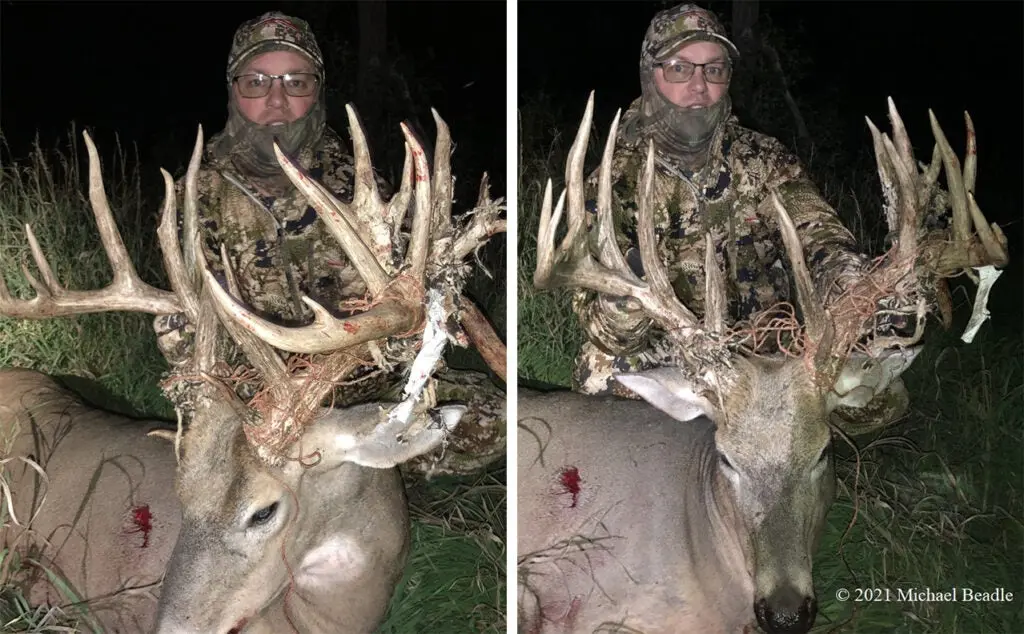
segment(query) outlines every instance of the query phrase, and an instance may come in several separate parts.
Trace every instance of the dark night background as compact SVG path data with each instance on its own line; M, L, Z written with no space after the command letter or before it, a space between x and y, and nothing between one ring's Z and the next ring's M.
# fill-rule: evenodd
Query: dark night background
M15 158L28 154L37 131L44 149L64 144L72 121L90 130L104 160L113 150L114 132L128 148L136 143L142 160L142 179L159 184L159 166L174 172L186 165L199 123L207 139L223 128L227 113L227 92L222 78L234 30L244 21L275 9L309 21L325 56L328 89L328 122L346 142L349 138L343 105L354 97L358 30L357 3L165 2L4 2L0 3L2 26L0 126ZM382 112L366 112L355 105L364 122L374 116L383 121L388 138L370 138L373 164L384 173L400 171L403 152L399 121L412 116L431 145L436 131L429 109L434 106L450 127L455 148L453 167L458 187L467 187L473 198L456 201L456 210L472 207L482 172L490 173L493 197L505 195L505 121L506 105L505 4L500 2L387 2L388 55L411 92L413 105L387 101Z
M977 201L989 220L1000 223L1009 240L1011 264L996 286L995 324L1017 332L1021 324L1022 254L1022 105L1024 6L1021 2L761 2L760 18L777 49L792 92L812 133L826 129L834 138L823 139L818 149L849 157L871 150L871 138L864 117L869 116L882 132L889 132L886 98L891 95L905 123L918 160L930 161L933 139L926 114L933 109L954 151L962 159L965 146L964 110L974 121L978 146ZM642 39L652 15L676 2L588 2L554 3L524 1L518 5L518 80L524 125L546 148L560 133L566 150L582 116L589 91L595 90L595 119L591 145L603 144L616 109L625 109L640 94L638 63ZM772 135L794 148L789 115L755 122L740 111L741 123ZM702 3L717 13L731 32L732 2ZM524 118L539 111L546 113L543 124L533 125ZM874 166L873 153L861 157L861 165ZM754 81L776 82L768 74Z

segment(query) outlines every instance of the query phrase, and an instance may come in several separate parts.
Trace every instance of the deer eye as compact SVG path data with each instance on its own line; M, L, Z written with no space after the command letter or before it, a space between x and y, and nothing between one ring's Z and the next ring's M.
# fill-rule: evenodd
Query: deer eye
M257 511L250 517L249 524L250 527L257 526L264 524L273 516L277 509L279 503L275 502Z

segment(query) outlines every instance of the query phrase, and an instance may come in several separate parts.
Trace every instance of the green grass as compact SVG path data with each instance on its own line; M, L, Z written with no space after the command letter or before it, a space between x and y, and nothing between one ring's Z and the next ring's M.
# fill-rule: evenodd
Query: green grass
M814 631L969 634L1024 632L1024 513L1021 434L1024 421L1024 349L1017 323L986 323L971 345L959 341L970 307L957 292L957 327L946 333L935 327L926 334L927 345L904 377L913 402L909 416L879 435L855 438L858 449L841 446L837 453L838 497L829 514L828 525L813 565L820 608ZM581 336L565 292L538 292L532 285L536 232L545 179L552 178L555 198L561 192L565 158L584 104L570 105L567 117L542 97L523 101L520 114L519 181L519 379L567 386ZM858 154L844 163L833 156L833 171L819 167L816 179L824 196L832 203L869 253L878 254L882 243L877 174L866 166L867 157ZM1001 587L1015 594L1012 603L916 603L897 600L899 588L945 590L951 587L987 591ZM838 601L837 590L889 589L891 602ZM596 147L603 146L610 118L596 119L585 171L597 166ZM998 314L1000 295L1018 292L1000 281L991 301L993 314Z
M565 290L539 291L534 288L532 278L536 262L536 238L545 183L551 177L553 197L555 201L564 183L564 161L576 130L560 133L553 118L546 116L553 110L543 95L521 109L519 120L519 136L521 140L518 155L518 265L517 275L518 309L518 378L555 385L569 386L571 374L571 362L583 341L582 333L571 309L571 293ZM593 158L595 144L588 149Z
M505 472L500 464L475 477L413 483L410 491L413 539L410 563L381 633L414 634L425 632L505 632ZM157 348L150 315L112 313L40 320L0 319L0 367L25 367L60 376L95 404L123 413L174 420L174 411L157 386L167 365ZM59 281L69 289L98 289L110 282L111 273L87 198L85 155L79 132L73 130L66 147L54 152L39 148L27 162L11 163L5 155L0 173L0 271L14 297L30 297L33 292L18 268L24 260L34 274L36 269L28 252L24 223L30 223ZM145 167L145 178L120 146L115 153L100 147L108 198L132 260L144 281L168 289L155 234L163 192L157 169ZM80 632L58 607L28 605L17 584L29 565L16 552L0 551L0 632ZM504 308L504 299L485 282L475 281L475 297L485 313ZM464 352L461 365L480 363ZM502 255L504 243L488 248ZM504 319L495 324L499 333L504 333ZM67 593L67 604L78 599ZM0 526L8 525L0 511ZM144 183L159 187L151 192Z
M393 610L380 630L381 634L402 634L410 632L505 633L505 608L505 520L506 494L504 465L499 465L494 469L475 478L441 479L410 488L410 504L414 519L413 534L414 543L410 566L392 601Z
M1024 632L1020 586L1024 536L1021 469L1021 430L1024 423L1024 352L1019 335L1001 337L991 330L966 347L953 333L933 337L905 377L913 399L911 415L879 436L859 438L859 466L853 450L840 451L840 494L828 517L828 526L814 564L820 611L818 631L826 632L852 619L850 624L836 631L931 633ZM930 588L938 593L953 587L988 592L1000 587L1014 594L1014 601L1004 603L900 602L899 589ZM840 602L835 597L840 588L888 588L892 602Z

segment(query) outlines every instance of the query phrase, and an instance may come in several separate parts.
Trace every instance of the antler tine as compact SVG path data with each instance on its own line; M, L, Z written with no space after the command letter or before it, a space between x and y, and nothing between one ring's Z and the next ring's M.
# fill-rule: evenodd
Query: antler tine
M641 182L641 190L638 213L638 238L641 260L651 291L655 312L674 315L671 321L662 323L670 333L681 327L694 328L698 323L696 317L677 300L668 279L667 272L658 253L653 223L653 206L651 202L653 191L654 161L654 144L652 139L648 145L648 151Z
M485 171L482 175L478 190L478 197L476 207L481 207L487 205L490 201L489 174Z
M94 144L87 132L83 131L89 158L89 199L93 208L101 240L113 269L114 285L129 288L139 280L137 273L113 219L102 178L100 161ZM152 288L147 286L142 288Z
M5 284L0 283L0 314L8 317L35 319L90 313L118 311L143 312L153 314L173 314L181 311L181 303L173 293L156 288L142 281L131 261L114 221L104 189L100 162L93 142L88 133L83 131L89 158L89 196L99 234L113 272L113 281L105 289L90 291L65 290L57 280L30 226L26 225L26 234L32 254L42 278L41 284L22 266L26 278L36 291L36 297L30 300L19 300L12 297Z
M202 125L198 130L196 143L186 173L184 190L183 213L183 221L182 225L183 233L182 245L185 270L190 277L191 287L198 289L201 282L201 275L199 271L199 261L204 258L201 244L197 238L199 234L197 177L199 172L204 145Z
M899 158L899 162L912 172L915 170L915 162L912 147L903 121L896 108L891 96L887 98L888 114L893 132L892 139ZM917 201L913 202L916 206Z
M899 229L898 239L897 260L911 267L918 254L917 239L918 224L920 217L920 206L917 199L917 193L912 175L916 170L913 162L904 162L898 150L887 135L883 135L882 140L889 162L893 167L896 174L898 183L899 215L898 225Z
M537 259L534 276L534 286L543 289L570 285L572 280L566 279L563 269L555 265L567 256L580 261L576 268L584 268L590 259L589 251L581 245L578 237L584 225L583 219L582 192L578 196L580 203L578 207L574 208L570 199L569 216L567 223L567 234L560 245L555 244L556 232L563 214L567 193L571 196L572 183L577 182L575 189L582 189L582 164L592 119L593 105L593 93L591 93L583 118L569 153L566 174L567 190L563 190L552 215L552 181L548 179L542 201L541 215L538 232ZM579 173L578 180L573 174Z
M575 252L586 254L589 261L590 252L585 239L568 241L569 236L575 238L586 231L586 226L584 202L583 168L590 137L593 114L593 92L591 92L582 121L570 150L565 173L566 192L568 207L568 232L566 241Z
M278 142L274 141L273 151L285 172L298 189L304 194L324 222L331 234L344 251L352 265L366 284L371 295L378 295L390 281L384 269L365 242L359 238L359 229L362 224L346 205L332 196L325 186L308 177L282 152ZM370 201L376 196L377 186L371 173L371 183L366 183L359 175L360 171L366 171L366 164L356 168L355 189L351 205L356 206L358 201ZM354 142L357 167L366 157L366 143L358 143ZM368 194L365 187L372 187L372 192ZM354 124L353 129L358 129L358 124ZM352 138L357 137L353 131Z
M967 152L963 174L961 174L959 161L949 144L933 112L929 109L929 117L933 133L940 151L945 169L953 213L952 227L954 239L958 244L966 246L970 243L972 223L976 230L990 264L997 266L1005 266L1008 261L1005 238L998 226L987 221L974 199L973 188L976 177L976 140L972 121L966 112L965 117L967 132Z
M160 169L165 185L165 199L157 234L166 271L172 288L181 301L186 317L193 323L199 323L199 302L198 298L199 280L195 272L198 232L195 178L200 164L203 145L203 132L200 124L194 149L186 174L185 198L183 208L183 231L180 248L177 226L177 213L173 178L165 169Z
M598 259L601 264L612 269L626 271L630 270L617 244L613 229L614 225L611 210L611 166L621 113L621 109L617 109L605 145L599 170L598 187L597 231L598 235Z
M898 231L899 221L899 211L896 190L895 176L892 172L894 168L889 164L882 139L882 134L873 123L869 117L865 117L868 126L872 137L874 151L884 202L884 213L887 225L890 231Z
M431 107L431 111L437 129L437 133L434 150L433 183L433 197L432 236L448 236L452 234L451 221L451 212L453 183L450 166L451 152L451 141L449 127L436 110Z
M399 191L393 195L387 206L385 216L391 224L391 240L393 245L401 244L404 240L402 236L403 226L412 196L412 191L415 173L411 149L408 144L404 144L404 158Z
M931 109L929 109L929 119L935 139L940 151L945 169L952 210L952 227L954 239L957 243L965 244L969 241L971 233L971 222L969 218L960 161L951 148Z
M781 235L791 267L797 292L797 297L803 317L807 338L818 343L820 347L829 348L831 318L815 288L810 274L799 238L792 220L778 196L777 192L772 191L771 198L776 211Z
M965 191L970 193L974 192L977 170L977 148L976 137L972 120L968 112L964 112L966 131L966 151L963 170L963 179Z
M917 235L922 199L914 181L916 167L912 156L896 146L902 145L909 148L909 142L901 120L890 99L890 117L898 131L896 143L892 141L888 135L880 132L869 119L866 119L872 136L878 170L885 202L885 215L890 231L898 232L898 257L902 262L912 261L918 256Z
M430 216L435 208L431 195L431 181L430 172L422 146L419 141L403 121L400 125L413 158L415 174L414 197L415 208L409 246L406 257L411 276L416 280L424 280L431 230L433 223ZM448 186L449 193L451 185L449 181ZM445 134L448 128L444 126ZM439 138L442 130L439 128Z

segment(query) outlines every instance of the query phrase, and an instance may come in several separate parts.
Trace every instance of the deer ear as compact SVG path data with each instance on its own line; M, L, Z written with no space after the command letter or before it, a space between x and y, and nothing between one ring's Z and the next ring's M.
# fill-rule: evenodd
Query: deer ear
M411 432L402 424L389 421L387 412L376 406L360 406L331 412L317 423L302 441L303 456L318 449L322 456L322 465L329 468L348 462L367 467L385 469L392 468L433 450L440 445L447 434L453 430L468 409L462 405L445 405L433 409L415 410L411 416L428 417L422 424L413 423Z
M913 362L922 347L917 346L912 348L887 350L873 357L862 353L852 353L845 364L833 388L826 397L826 406L829 413L839 406L860 408L864 406L876 396L887 389Z
M612 375L620 383L660 410L679 421L686 422L702 416L711 418L714 410L710 402L695 390L696 385L681 374L678 370L671 368L658 368L649 371Z

